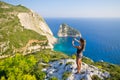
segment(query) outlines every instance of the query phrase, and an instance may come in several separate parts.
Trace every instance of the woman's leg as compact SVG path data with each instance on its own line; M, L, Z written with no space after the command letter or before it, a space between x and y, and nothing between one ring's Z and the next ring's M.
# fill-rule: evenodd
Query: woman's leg
M78 58L76 56L76 60L77 70L76 75L78 72Z
M80 74L81 67L81 63L82 63L81 59L78 59L78 71Z
M80 58L76 58L77 69L77 73L80 73L81 67L81 59Z
M78 70L78 58L76 56L76 60L77 68Z

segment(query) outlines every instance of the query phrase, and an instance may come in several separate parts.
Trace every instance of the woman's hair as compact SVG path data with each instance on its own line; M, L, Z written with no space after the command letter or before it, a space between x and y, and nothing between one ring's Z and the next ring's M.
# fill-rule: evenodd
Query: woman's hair
M83 51L85 49L86 41L82 38L80 38L81 46L81 50Z
M84 39L82 38L80 38L80 42L83 43L84 43Z

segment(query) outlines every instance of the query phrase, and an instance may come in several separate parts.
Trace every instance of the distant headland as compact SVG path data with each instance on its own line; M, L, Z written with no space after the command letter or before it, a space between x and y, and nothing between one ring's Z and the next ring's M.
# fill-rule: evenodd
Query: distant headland
M81 35L79 31L71 27L64 23L62 25L61 23L58 33L58 37L76 37L80 36L81 38Z

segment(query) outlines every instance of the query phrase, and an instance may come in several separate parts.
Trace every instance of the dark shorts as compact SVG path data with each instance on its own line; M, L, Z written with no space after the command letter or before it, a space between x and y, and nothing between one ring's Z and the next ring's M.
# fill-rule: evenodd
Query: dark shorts
M76 55L77 58L82 59L83 55L82 53Z

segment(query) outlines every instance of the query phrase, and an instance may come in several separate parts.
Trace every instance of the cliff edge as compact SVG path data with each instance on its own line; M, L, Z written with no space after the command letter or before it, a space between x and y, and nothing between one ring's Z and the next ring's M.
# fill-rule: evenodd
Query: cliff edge
M26 12L22 13L20 13L19 12L18 17L20 20L21 25L26 29L29 29L34 31L42 35L46 36L49 42L49 46L52 48L53 48L53 44L56 42L56 38L54 37L52 32L46 23L43 18L36 13L31 10L30 11L29 13L24 13Z
M61 79L66 80L104 80L109 77L110 77L110 76L109 72L105 71L104 70L104 73L102 69L98 69L98 68L92 65L87 64L83 62L82 61L82 65L81 72L78 74L74 74L77 72L77 68L76 61L73 59L62 59L57 61L51 62L49 63L50 67L46 68L43 69L43 72L44 70L47 74L46 80L48 78L57 77L58 79L59 80L63 80ZM92 79L95 77L97 77L97 79Z
M56 38L54 37L52 32L46 23L43 18L33 11L21 5L13 5L0 1L0 33L0 58L4 58L7 55L13 54L18 52L19 53L31 53L39 50L40 51L41 49L48 48L52 49L53 48L53 44L56 42Z

